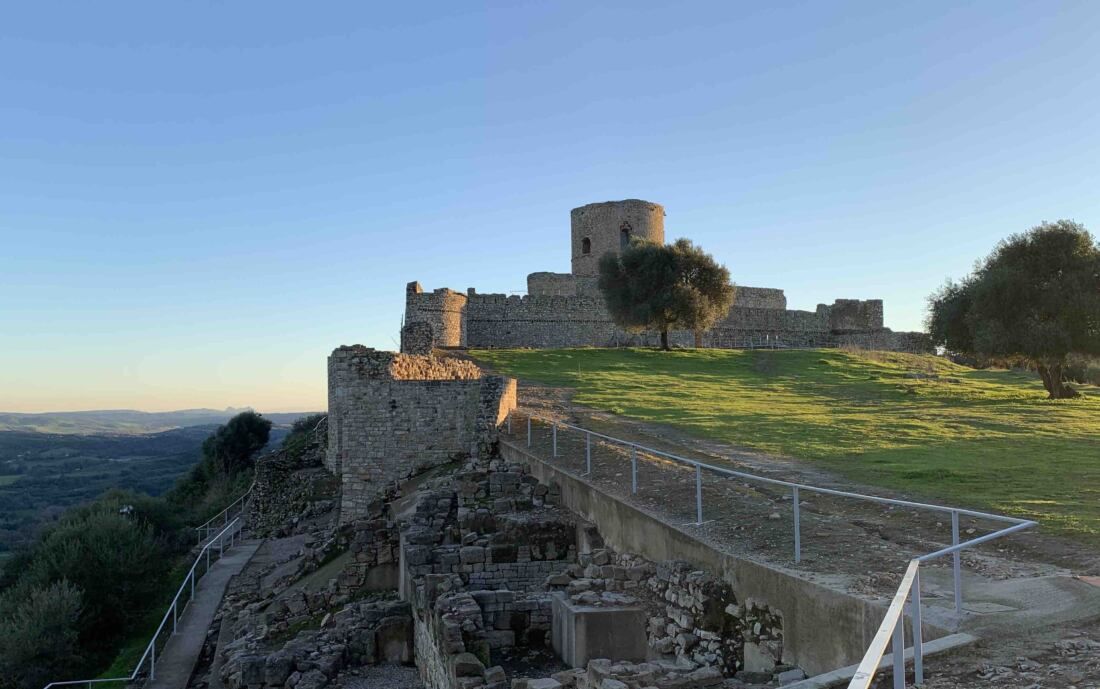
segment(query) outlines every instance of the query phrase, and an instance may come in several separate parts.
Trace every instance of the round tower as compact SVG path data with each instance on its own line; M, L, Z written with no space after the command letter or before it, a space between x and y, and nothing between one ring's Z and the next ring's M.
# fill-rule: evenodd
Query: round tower
M572 274L578 276L598 276L598 260L606 253L617 254L630 243L631 238L638 237L664 244L664 208L659 204L637 199L594 203L575 208L571 212L571 238Z

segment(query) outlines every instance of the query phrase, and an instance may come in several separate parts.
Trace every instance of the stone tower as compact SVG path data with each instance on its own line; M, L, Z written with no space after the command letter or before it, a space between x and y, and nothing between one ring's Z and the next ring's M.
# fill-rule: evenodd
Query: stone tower
M629 242L633 236L664 244L664 208L659 204L637 199L594 203L575 208L571 212L571 238L572 274L576 276L598 276L598 262L601 256L609 252L618 254Z

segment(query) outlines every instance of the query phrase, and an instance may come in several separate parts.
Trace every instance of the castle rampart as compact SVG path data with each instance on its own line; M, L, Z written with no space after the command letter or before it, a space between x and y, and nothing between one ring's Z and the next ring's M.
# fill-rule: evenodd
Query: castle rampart
M472 288L463 294L446 289L425 293L417 282L408 283L402 351L424 352L432 346L482 348L515 347L547 348L586 346L624 346L657 344L657 333L630 333L614 324L597 286L598 257L606 253L617 253L632 236L664 242L664 209L659 205L639 199L585 205L571 212L572 273L535 272L528 275L528 295L479 294ZM713 328L702 335L703 347L793 346L801 347L853 345L924 351L930 348L923 333L894 333L883 326L883 301L840 299L829 305L819 304L815 311L789 310L783 289L737 286L733 307ZM691 332L671 332L670 343L682 346L693 346L696 337ZM419 322L427 323L432 330L407 327Z

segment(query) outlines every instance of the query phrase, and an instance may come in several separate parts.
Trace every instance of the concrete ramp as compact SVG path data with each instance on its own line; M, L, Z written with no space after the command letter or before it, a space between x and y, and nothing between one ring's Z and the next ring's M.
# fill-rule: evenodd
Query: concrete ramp
M194 598L185 609L178 621L176 633L170 637L162 652L157 657L155 677L146 684L147 689L180 689L187 686L205 641L208 630L220 605L230 579L241 571L259 547L261 541L245 541L227 553L211 566L210 570L197 584Z

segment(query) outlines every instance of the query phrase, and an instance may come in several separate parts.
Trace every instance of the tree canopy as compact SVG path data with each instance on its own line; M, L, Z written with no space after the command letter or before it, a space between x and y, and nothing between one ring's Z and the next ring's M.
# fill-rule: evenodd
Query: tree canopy
M679 239L669 246L635 238L621 255L605 254L599 261L599 286L612 317L618 325L630 331L655 330L660 333L662 348L668 350L668 330L681 329L694 331L697 347L701 333L727 313L733 301L735 287L731 284L728 270L700 248L687 239Z
M256 412L246 411L235 416L222 426L203 443L203 452L206 457L218 470L230 475L248 466L254 454L267 444L272 423Z
M1083 225L1067 220L1058 220L1006 238L968 277L959 282L949 282L930 297L929 330L934 343L952 352L1000 359L1023 359L1035 366L1051 399L1075 397L1078 393L1065 383L1064 365L1069 354L1100 355L1100 248Z

